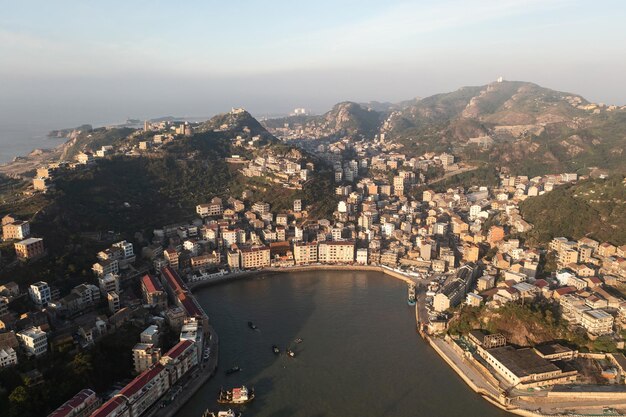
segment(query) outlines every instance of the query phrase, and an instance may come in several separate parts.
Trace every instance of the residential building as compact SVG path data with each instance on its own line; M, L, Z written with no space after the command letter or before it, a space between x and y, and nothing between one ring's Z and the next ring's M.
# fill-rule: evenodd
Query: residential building
M46 282L40 281L29 286L28 292L31 299L35 304L41 307L46 307L51 300L51 291L49 286Z
M31 237L20 241L15 243L14 246L17 257L19 260L23 260L34 259L42 256L45 254L45 250L43 240L44 239Z
M0 368L2 368L17 365L18 361L16 352L12 347L7 347L0 350Z
M28 356L41 356L47 353L48 348L47 343L47 334L38 327L31 327L17 333L16 334L22 348Z
M92 389L83 389L78 393L50 414L47 417L89 417L101 404L101 400Z
M147 274L142 277L141 281L141 285L144 302L149 305L157 308L161 310L167 308L167 295L164 290L160 282L154 277L150 274Z
M270 266L270 248L266 246L255 246L241 249L241 267L244 269L260 268Z
M196 206L196 212L202 217L206 217L219 216L223 214L223 206L222 201L219 197L214 197L209 204L201 204Z
M318 246L316 242L312 242L310 243L295 243L293 246L293 252L294 260L296 265L300 265L314 263L318 263Z
M354 262L355 252L355 246L354 242L344 241L337 241L335 242L320 242L318 245L318 261L324 263L350 263Z
M6 224L2 226L3 240L23 240L27 238L30 234L30 225L28 221L17 221Z
M136 373L141 373L145 371L155 364L158 363L161 357L161 349L156 347L150 343L139 343L134 346L132 350L133 354L133 360L134 368Z

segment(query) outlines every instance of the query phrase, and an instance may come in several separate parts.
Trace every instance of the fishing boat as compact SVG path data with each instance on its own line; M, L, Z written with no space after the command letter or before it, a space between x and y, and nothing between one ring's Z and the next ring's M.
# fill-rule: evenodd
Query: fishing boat
M273 353L278 355L279 353L280 355L280 350L278 346L277 345L273 345L272 348Z
M298 344L303 342L303 339L299 338L297 338L296 340L295 338L295 343L296 343Z
M247 390L249 389L245 386L241 386L243 387L234 388L230 390L225 390L221 389L218 397L217 402L221 404L233 404L238 405L245 404L253 400L255 396L254 389Z
M241 368L239 366L235 366L225 371L226 376L227 375L235 373L241 371Z
M225 411L218 411L216 412L207 410L203 413L202 417L241 417L241 413L240 412L236 413L231 409L229 409Z
M414 284L410 284L408 288L408 293L407 304L410 306L414 306L416 303L416 295L415 286Z
M256 330L257 328L257 327L253 322L249 321L248 323L248 327L253 330Z
M286 350L286 351L289 356L293 358L294 356L295 358L295 352L293 350L289 349Z

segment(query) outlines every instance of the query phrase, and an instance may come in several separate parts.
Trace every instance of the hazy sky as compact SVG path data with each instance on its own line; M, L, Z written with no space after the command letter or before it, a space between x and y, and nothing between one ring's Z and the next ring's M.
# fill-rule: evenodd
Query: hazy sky
M0 0L0 121L36 119L61 123L108 122L168 115L208 116L241 105L256 114L288 112L295 107L306 107L321 113L338 101L397 101L456 89L461 86L486 84L501 75L506 79L532 81L544 86L581 94L589 100L626 105L626 1L545 0L383 1L358 0L340 1L168 1L8 1Z

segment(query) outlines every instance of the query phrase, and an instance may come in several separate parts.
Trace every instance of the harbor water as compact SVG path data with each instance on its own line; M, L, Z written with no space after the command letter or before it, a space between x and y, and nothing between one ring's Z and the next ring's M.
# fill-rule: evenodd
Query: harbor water
M303 416L369 416L490 417L510 415L486 402L471 390L416 333L414 308L407 305L407 287L405 283L376 272L351 272L318 271L287 274L263 275L208 287L197 291L196 296L207 313L220 338L219 366L215 376L206 383L178 413L177 417L200 417L205 409L218 410L216 400L220 387L229 388L245 384L256 389L256 398L252 403L239 408L245 416L270 417ZM240 372L226 375L224 371L235 366L242 367ZM272 345L278 345L282 351L278 357L272 351ZM294 359L285 354L287 347L295 351ZM248 325L250 320L259 328L253 331ZM299 338L304 340L300 343L293 342Z

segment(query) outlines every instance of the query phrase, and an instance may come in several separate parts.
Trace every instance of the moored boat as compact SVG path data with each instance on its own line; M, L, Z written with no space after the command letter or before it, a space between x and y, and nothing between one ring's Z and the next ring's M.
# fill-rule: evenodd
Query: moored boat
M278 355L279 353L280 355L280 350L278 346L277 345L273 345L272 348L273 353Z
M207 410L203 413L202 417L241 417L241 413L240 412L236 413L231 409L227 409L229 410L222 411L218 411L216 412Z
M296 340L295 338L295 343L299 344L299 343L303 342L303 339L301 338L297 338Z
M247 390L249 389L245 386L241 386L243 387L234 388L230 390L225 390L221 389L218 397L217 402L221 404L233 404L238 405L245 404L253 400L255 396L254 389Z
M231 368L225 371L225 372L227 375L235 373L241 371L241 368L239 366L235 366Z
M413 306L416 304L416 295L415 286L414 284L410 284L408 288L408 294L407 303L408 305Z
M286 351L289 356L291 357L295 357L295 352L293 350L289 349L286 350Z
M249 328L256 331L257 327L252 321L249 321L248 324Z

